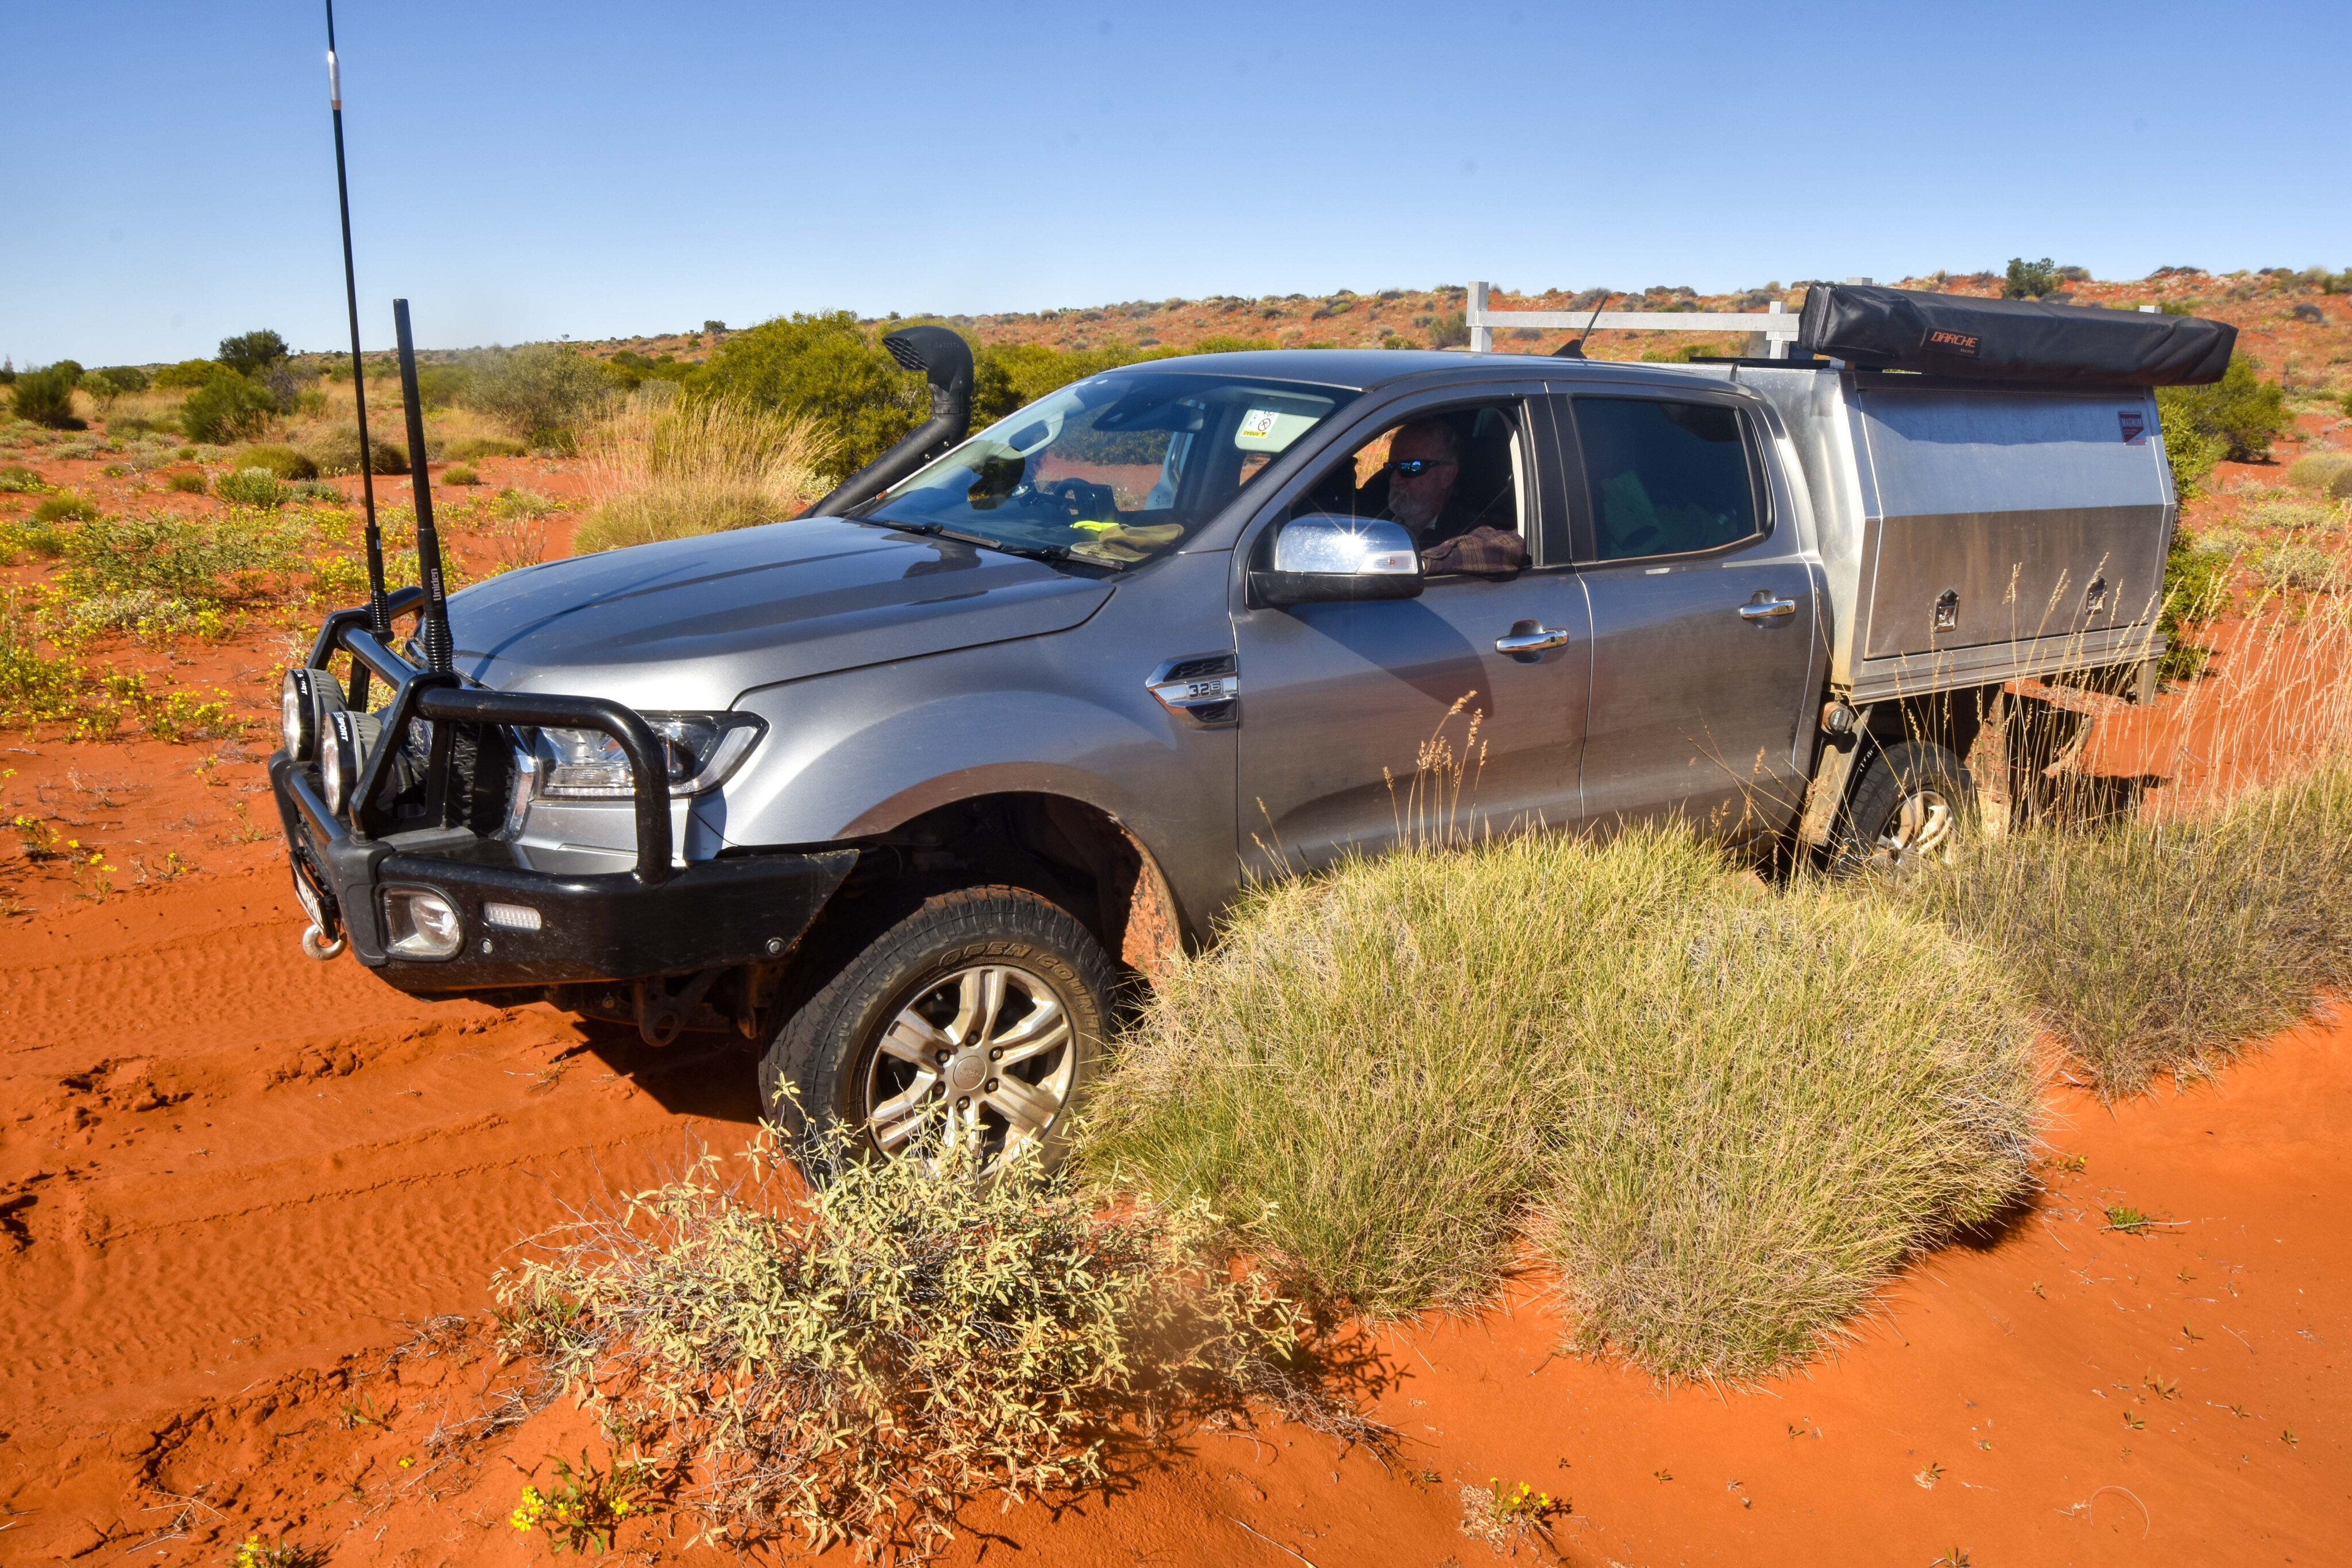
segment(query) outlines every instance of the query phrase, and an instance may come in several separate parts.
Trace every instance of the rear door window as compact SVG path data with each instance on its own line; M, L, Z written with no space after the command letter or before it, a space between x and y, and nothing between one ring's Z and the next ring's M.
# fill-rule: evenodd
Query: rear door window
M1701 552L1740 542L1762 532L1751 461L1739 412L1719 404L1647 399L1577 396L1572 403L1594 534L1593 559L1606 561Z

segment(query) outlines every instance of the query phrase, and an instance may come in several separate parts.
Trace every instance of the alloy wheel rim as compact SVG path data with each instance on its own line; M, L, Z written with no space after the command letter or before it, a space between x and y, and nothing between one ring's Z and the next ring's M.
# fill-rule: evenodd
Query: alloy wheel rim
M966 966L928 983L898 1009L870 1051L863 1077L864 1125L877 1149L892 1157L905 1152L926 1128L933 1129L942 1150L974 1141L990 1164L1039 1143L1052 1131L1069 1099L1076 1063L1076 1038L1067 1004L1045 979L1020 966L994 963Z

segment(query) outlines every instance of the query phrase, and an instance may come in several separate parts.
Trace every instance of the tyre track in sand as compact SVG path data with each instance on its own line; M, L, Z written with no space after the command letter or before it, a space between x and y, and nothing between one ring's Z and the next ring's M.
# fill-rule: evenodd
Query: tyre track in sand
M405 1321L486 1307L491 1276L520 1239L609 1191L632 1189L682 1156L691 1122L722 1147L740 1140L754 1113L748 1048L739 1041L655 1051L536 1006L512 1009L404 998L346 958L322 966L302 958L278 869L259 867L126 894L39 924L0 926L0 1293L13 1307L0 1317L0 1448L34 1458L68 1428L153 1424L194 1402L400 1340Z

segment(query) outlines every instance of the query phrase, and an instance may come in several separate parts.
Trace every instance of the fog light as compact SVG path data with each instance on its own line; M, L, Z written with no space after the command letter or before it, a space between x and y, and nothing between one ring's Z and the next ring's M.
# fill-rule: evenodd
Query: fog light
M326 672L306 667L288 669L281 689L281 737L286 751L298 763L308 763L317 759L321 734L329 715L344 707L341 691Z
M382 721L378 716L338 709L327 715L328 723L320 727L318 746L325 801L331 814L341 816L348 802L354 799L368 754L378 738Z
M383 898L385 946L389 956L415 959L445 959L454 955L462 946L464 938L460 917L448 901L437 893L425 889L394 887L384 890Z
M494 928L517 931L537 931L542 928L541 914L534 907L513 904L492 902L483 904L482 914L485 924Z

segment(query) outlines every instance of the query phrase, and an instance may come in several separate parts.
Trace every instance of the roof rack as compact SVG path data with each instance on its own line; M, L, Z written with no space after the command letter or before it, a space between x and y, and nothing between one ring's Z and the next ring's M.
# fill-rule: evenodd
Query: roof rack
M1576 330L1611 330L1743 331L1751 335L1749 358L1786 360L1798 335L1799 315L1788 311L1781 301L1773 300L1766 312L1522 311L1488 308L1490 284L1475 280L1469 284L1465 320L1470 334L1469 350L1480 353L1493 351L1493 331L1496 326Z

